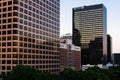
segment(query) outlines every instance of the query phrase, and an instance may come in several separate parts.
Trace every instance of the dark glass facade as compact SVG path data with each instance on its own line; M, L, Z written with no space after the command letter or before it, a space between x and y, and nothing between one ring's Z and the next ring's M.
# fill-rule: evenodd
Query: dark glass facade
M107 63L112 62L112 39L110 35L107 35Z
M59 52L58 54L59 42L58 44L60 29L59 31L60 13L60 0L0 0L0 74L3 74L8 72L13 69L12 68L18 64L26 65L38 69L42 71L47 71L53 73L59 73Z
M113 64L116 65L120 65L120 53L114 53L113 56Z
M98 4L96 5L85 6L81 7L73 8L73 36L72 40L73 38L73 44L77 45L75 46L80 46L82 50L81 49L82 59L82 64L103 64L101 63L105 64L106 63L107 49L107 31L106 27L107 29L106 20L107 16L106 13L106 9L104 5L102 4Z

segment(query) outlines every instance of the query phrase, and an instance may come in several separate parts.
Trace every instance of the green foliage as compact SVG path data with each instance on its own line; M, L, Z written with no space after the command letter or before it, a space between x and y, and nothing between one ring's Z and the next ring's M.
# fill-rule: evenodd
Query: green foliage
M54 75L49 74L51 73L45 72L41 72L37 70L35 70L35 69L28 66L18 65L15 67L14 67L12 71L8 74L7 73L7 78L4 80L54 80L50 78L54 77L52 76Z
M63 72L62 71L60 75L62 79L63 80L77 80L78 78L78 73L72 69L68 68L66 68Z
M35 78L40 76L38 76L40 72L30 67L21 65L17 65L19 66L14 67L12 71L8 74L7 78L9 79L7 80L29 80L27 79L32 80L38 80Z
M74 71L73 69L67 68L63 71L62 72L61 71L59 75L51 74L48 72L40 72L40 71L27 66L19 65L15 67L14 67L12 71L9 74L0 76L4 78L4 80L120 80L120 66L114 67L116 68L108 69L102 69L96 66L91 68L89 68L84 71Z

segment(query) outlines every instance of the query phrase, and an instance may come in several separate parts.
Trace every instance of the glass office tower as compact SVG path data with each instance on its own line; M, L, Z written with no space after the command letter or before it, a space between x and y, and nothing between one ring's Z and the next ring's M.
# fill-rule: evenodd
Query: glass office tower
M73 44L77 45L75 46L79 46L83 49L81 51L82 57L82 64L103 64L101 63L105 64L106 63L107 49L107 29L106 20L107 16L106 13L106 9L104 5L102 4L98 4L96 5L85 6L81 7L73 8L73 39L72 37L73 41Z
M59 36L60 30L59 32L60 5L60 0L0 0L0 74L3 74L9 72L12 68L18 64L26 65L38 69L42 71L47 71L53 73L58 73L59 71L59 57L58 50L59 46L58 44Z
M108 33L107 38L107 63L113 63L112 58L112 38Z

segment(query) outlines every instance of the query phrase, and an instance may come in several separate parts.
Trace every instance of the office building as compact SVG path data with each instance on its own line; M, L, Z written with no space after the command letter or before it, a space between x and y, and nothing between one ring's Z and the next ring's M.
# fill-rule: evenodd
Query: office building
M68 39L72 40L72 36L71 33L67 33L63 35L62 34L61 39Z
M81 50L79 46L74 46L76 45L72 44L72 40L68 38L70 38L71 37L67 37L68 35L65 37L64 35L60 40L60 70L62 71L66 68L71 68L78 71L81 69Z
M89 68L95 67L96 66L100 68L102 68L102 65L92 65L88 64L86 65L82 65L82 71L84 71Z
M120 53L115 53L113 54L112 55L113 59L113 63L116 67L116 65L120 65Z
M43 71L47 71L53 73L58 73L59 71L59 55L58 51L59 45L59 36L60 30L59 32L60 5L60 0L0 0L0 74L4 74L12 70L13 67L19 64L30 66L36 69Z
M107 35L107 63L112 63L112 39L110 35Z
M107 58L106 60L107 56L107 22L106 24L107 15L105 6L102 4L99 4L95 5L85 6L74 8L73 9L73 30L72 28L73 32L73 44L77 45L75 46L80 46L81 48L82 59L81 62L82 60L82 65L89 64L93 65L98 64L106 64Z

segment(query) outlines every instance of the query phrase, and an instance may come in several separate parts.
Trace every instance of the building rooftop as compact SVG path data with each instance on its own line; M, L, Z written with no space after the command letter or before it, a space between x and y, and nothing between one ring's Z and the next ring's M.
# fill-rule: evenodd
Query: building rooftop
M74 11L81 11L94 9L98 9L103 7L103 4L99 4L95 5L92 5L79 7L73 8Z

